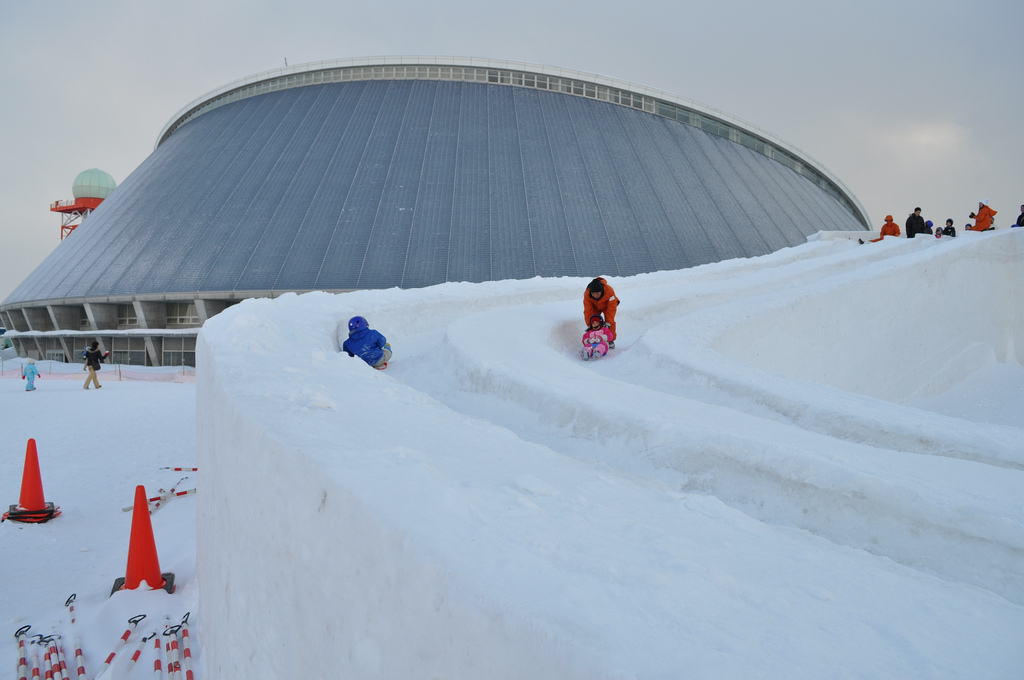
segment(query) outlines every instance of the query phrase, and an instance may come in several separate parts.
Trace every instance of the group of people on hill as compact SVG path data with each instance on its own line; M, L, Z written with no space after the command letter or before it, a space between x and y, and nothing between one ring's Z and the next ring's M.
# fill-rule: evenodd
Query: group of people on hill
M614 290L603 277L597 277L589 283L584 293L584 318L587 324L587 328L583 335L579 352L582 359L589 360L604 357L615 345L616 329L615 316L619 301ZM353 316L348 323L348 337L342 344L342 350L352 357L358 357L370 366L378 370L385 370L392 355L392 349L385 336L378 331L370 328L366 319L361 316Z
M957 235L952 218L947 219L944 227L936 227L931 220L924 220L921 214L922 209L918 206L908 217L905 224L906 238L913 238L917 235L924 234L934 235L938 237L945 236L955 237ZM995 228L994 221L997 211L991 208L988 199L979 201L978 211L969 213L969 218L975 220L974 224L967 223L963 228L968 231L988 231ZM881 229L879 238L870 240L877 243L886 237L901 237L900 227L894 222L892 215L886 215L884 224ZM1024 227L1024 205L1021 205L1021 213L1013 227ZM858 239L860 244L864 243L863 239Z

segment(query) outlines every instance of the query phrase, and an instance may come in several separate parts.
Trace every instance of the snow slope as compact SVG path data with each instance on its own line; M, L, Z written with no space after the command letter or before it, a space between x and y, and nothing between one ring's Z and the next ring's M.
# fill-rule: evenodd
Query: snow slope
M201 334L196 389L199 462L205 484L198 498L197 567L206 676L315 676L326 667L347 678L1019 677L1024 665L1024 505L1024 439L1018 418L1024 381L1024 292L1020 278L1024 233L999 231L951 239L893 239L865 245L830 236L764 257L612 281L621 299L618 346L606 360L584 363L577 358L584 279L541 279L246 301L209 321ZM389 370L380 373L338 352L347 318L364 314L396 348ZM970 397L991 379L1006 401Z

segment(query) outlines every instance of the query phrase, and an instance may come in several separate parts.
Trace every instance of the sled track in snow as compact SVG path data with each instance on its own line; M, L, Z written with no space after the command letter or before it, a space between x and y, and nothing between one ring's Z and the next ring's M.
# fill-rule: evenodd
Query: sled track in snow
M647 288L640 276L617 288L624 301L619 311L620 340L610 359L581 363L575 353L581 326L578 295L567 296L555 283L547 297L538 293L526 309L499 303L454 319L433 354L457 380L461 394L435 394L426 376L409 369L408 383L471 415L474 399L507 404L510 417L500 425L561 452L660 479L684 492L708 494L762 521L801 528L840 545L857 548L942 577L971 583L1018 603L1024 602L1024 575L1013 566L1024 564L1024 533L1019 502L1014 501L1024 465L1019 429L958 421L760 368L728 356L728 336L757 333L757 319L779 320L778 336L785 340L785 324L821 310L821 304L879 302L877 296L927 272L951 286L916 302L936 324L930 332L954 332L943 327L942 300L949 300L963 280L942 275L977 257L1019 265L1021 234L997 234L993 237L938 244L902 241L855 249L838 243L818 243L751 261L723 263L681 272L671 284L663 277ZM1009 326L1012 341L1020 320L989 320L995 334ZM502 327L516 329L509 343L480 341L500 336ZM1020 291L1010 291L1009 309L1020 311ZM989 266L994 286L1004 271ZM949 478L962 480L958 489L947 489ZM737 330L737 319L746 319L750 328ZM976 359L965 357L965 371ZM851 338L851 347L868 339Z

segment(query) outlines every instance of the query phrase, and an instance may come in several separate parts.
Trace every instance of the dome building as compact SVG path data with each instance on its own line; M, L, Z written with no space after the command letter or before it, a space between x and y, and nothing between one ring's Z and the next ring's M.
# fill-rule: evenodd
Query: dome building
M429 57L332 60L278 69L227 84L187 105L167 123L148 157L109 197L0 304L0 317L25 355L45 358L73 357L77 334L100 340L118 361L156 365L194 362L195 334L205 319L243 298L313 290L340 292L368 288L428 286L449 281L484 281L541 276L615 277L761 255L801 243L818 230L868 230L869 220L855 196L825 168L775 136L722 113L664 92L596 75L517 62ZM81 174L81 186L102 191L103 181Z

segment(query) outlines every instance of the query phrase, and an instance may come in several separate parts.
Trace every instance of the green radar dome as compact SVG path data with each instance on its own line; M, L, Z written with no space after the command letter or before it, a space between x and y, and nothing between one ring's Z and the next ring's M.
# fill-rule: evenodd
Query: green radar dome
M78 174L73 183L72 192L75 199L84 198L92 198L105 199L116 189L116 183L110 174L99 169L93 168L84 171Z

